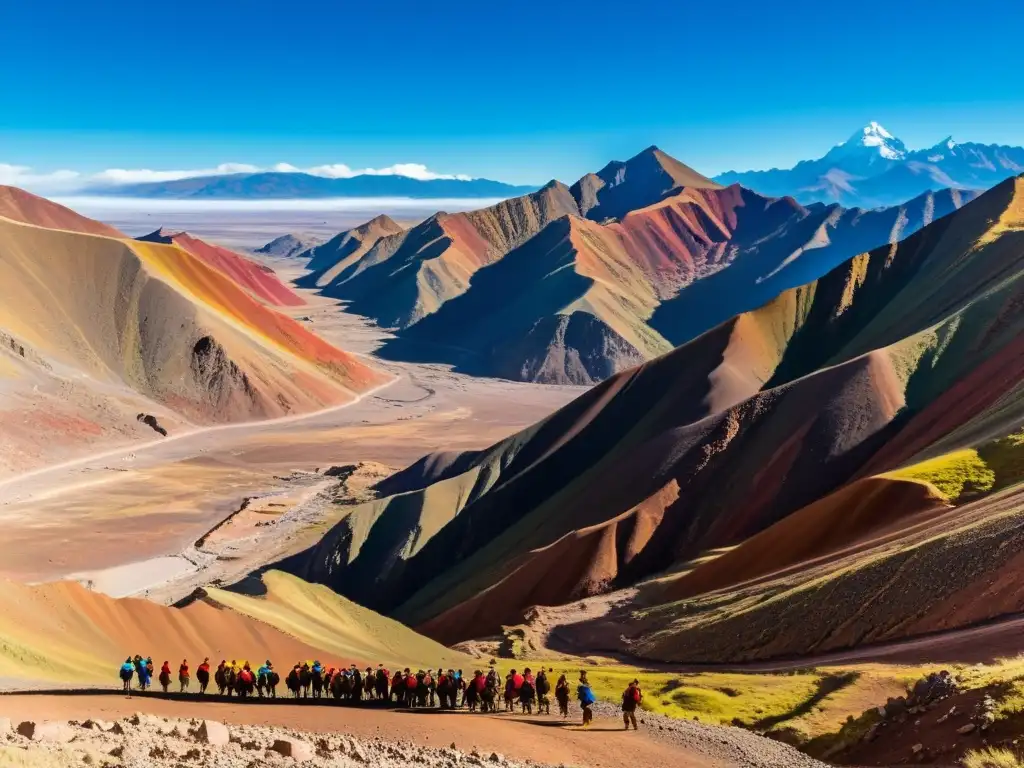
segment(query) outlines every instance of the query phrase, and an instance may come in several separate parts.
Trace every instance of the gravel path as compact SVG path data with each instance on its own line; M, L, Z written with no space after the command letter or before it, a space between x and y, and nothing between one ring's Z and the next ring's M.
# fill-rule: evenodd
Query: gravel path
M638 711L637 717L641 731L645 730L655 739L668 742L727 765L748 768L828 768L826 764L802 753L790 746L740 728L707 724L673 718L645 711ZM606 702L598 702L593 708L596 716L621 718L621 710L616 706Z

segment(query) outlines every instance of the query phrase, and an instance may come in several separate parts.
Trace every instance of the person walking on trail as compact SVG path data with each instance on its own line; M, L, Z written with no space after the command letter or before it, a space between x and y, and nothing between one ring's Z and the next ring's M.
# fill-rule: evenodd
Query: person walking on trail
M121 666L119 670L119 676L122 682L124 691L130 693L131 682L135 671L135 664L129 656Z
M188 688L190 684L190 671L187 659L182 661L179 667L179 675L180 693L184 693Z
M562 674L557 681L555 689L555 697L559 707L559 711L563 719L568 718L569 712L570 688L565 674Z
M636 709L640 704L643 698L638 679L634 679L629 685L622 695L622 707L625 730L629 730L630 724L632 724L634 730L638 730L637 722L635 713Z
M171 682L171 671L169 663L166 659L162 665L159 677L159 681L164 693L167 693Z
M205 694L210 681L210 666L209 659L207 656L197 669L196 677L199 684L199 690L200 694Z
M537 708L538 714L544 712L550 715L550 701L549 697L550 691L550 683L547 676L547 672L542 667L537 674L535 684L535 688L537 700Z
M526 668L522 676L522 681L519 692L519 698L521 709L524 714L532 714L536 691L535 683L535 679L530 668Z
M587 728L591 725L593 718L592 705L596 702L596 698L588 680L586 671L581 671L577 688L577 698L582 709L582 727Z
M463 674L463 670L460 669L455 672L455 685L456 707L461 708L466 706L466 702L468 687L468 683Z

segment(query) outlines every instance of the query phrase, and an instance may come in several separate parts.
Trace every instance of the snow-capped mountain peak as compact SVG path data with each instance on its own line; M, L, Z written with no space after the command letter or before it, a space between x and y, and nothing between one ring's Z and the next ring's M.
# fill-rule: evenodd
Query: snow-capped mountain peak
M862 147L876 149L879 155L886 160L901 160L906 156L907 149L903 142L887 131L882 125L875 121L871 121L840 146L851 150L857 147Z

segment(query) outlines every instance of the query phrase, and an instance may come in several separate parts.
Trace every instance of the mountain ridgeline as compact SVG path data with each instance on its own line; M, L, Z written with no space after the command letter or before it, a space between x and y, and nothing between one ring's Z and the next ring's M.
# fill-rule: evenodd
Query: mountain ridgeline
M769 196L791 196L803 203L822 202L864 207L892 206L925 193L951 188L966 190L983 190L1024 171L1024 148L1000 145L987 145L973 142L959 143L949 136L931 147L912 150L876 122L872 122L816 160L803 160L791 168L741 172L731 171L714 178L725 185L737 183Z
M608 648L679 661L739 660L825 650L971 623L1024 607L1021 590L1008 590L991 601L955 599L1010 576L1024 552L1019 519L989 506L985 493L1024 479L1024 441L1015 438L1024 423L1024 180L1014 178L896 243L852 256L807 284L785 290L758 309L738 314L663 356L608 378L541 422L483 451L429 456L380 484L381 499L354 507L316 546L285 564L288 569L416 626L445 644L490 635L519 622L533 605L558 605L643 581L630 606L612 621ZM725 189L687 190L705 202ZM548 231L548 249L557 250L560 238ZM949 616L948 600L967 606Z
M85 190L86 194L94 195L154 199L263 200L395 197L420 199L499 198L526 193L536 188L529 186L517 186L487 179L420 179L397 175L376 175L364 174L343 178L331 178L307 173L266 171L262 172L199 176L166 181L100 186Z
M899 206L878 210L845 209L838 205L801 205L791 198L768 198L737 185L725 187L704 177L652 146L625 162L614 162L569 187L555 180L533 193L468 213L439 213L406 230L382 216L305 252L311 272L299 283L349 303L349 309L397 332L381 354L397 359L451 363L468 372L536 382L590 384L672 350L740 312L753 309L786 289L813 280L852 255L895 242L973 199L975 192L954 190L926 193Z

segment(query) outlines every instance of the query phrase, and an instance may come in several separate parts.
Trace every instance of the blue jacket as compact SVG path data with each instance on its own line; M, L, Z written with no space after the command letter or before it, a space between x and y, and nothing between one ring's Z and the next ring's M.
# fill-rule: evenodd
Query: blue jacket
M590 686L580 684L577 689L577 697L582 706L589 706L596 702L596 698Z

